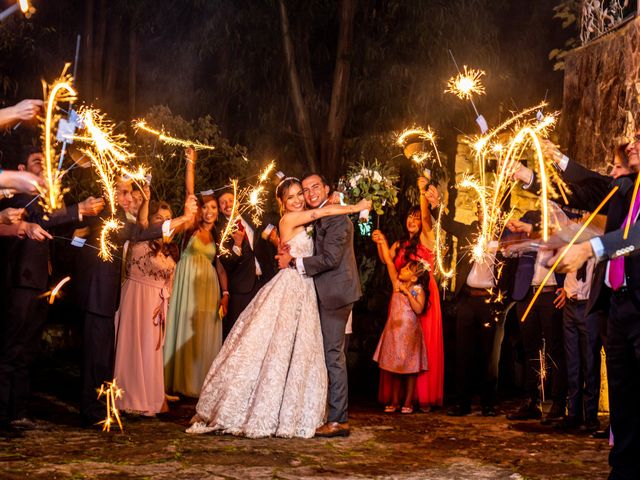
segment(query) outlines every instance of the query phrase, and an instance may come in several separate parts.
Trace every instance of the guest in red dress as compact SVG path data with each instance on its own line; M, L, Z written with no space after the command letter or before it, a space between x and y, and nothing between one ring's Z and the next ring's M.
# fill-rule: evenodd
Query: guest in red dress
M444 356L441 307L438 288L434 275L429 275L429 282L425 287L428 291L429 300L424 311L419 317L423 336L427 351L428 370L422 372L418 375L415 393L415 399L421 410L427 411L433 406L442 406L443 400L444 378ZM421 177L417 180L420 193L420 208L412 208L407 215L406 222L407 238L394 243L389 250L395 266L398 271L411 260L426 260L433 270L435 256L433 250L435 245L431 222L431 215L425 194L428 184L427 178ZM392 399L392 383L390 375L381 369L379 392L379 401L388 406ZM385 236L379 231L375 231L374 235ZM378 251L381 259L384 261L379 247Z

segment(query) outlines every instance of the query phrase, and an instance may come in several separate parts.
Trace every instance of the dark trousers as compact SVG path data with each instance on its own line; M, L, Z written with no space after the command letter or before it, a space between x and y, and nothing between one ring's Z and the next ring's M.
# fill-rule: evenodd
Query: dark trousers
M28 288L10 288L6 293L6 301L2 307L6 310L1 314L0 335L0 421L4 422L27 416L26 405L29 397L30 389L30 380L29 369L39 351L43 327L46 320L47 306L46 300L41 297L42 291Z
M329 408L327 421L344 423L348 420L348 380L345 349L345 329L353 304L346 305L337 309L326 308L319 304L321 328L323 337L324 350L329 382L329 393L328 398Z
M546 292L539 295L526 320L521 323L521 331L525 355L526 368L525 389L528 396L531 400L536 401L540 400L540 352L543 347L543 339L545 347L547 372L551 378L551 399L562 406L566 404L566 367L564 358L563 327L560 310L556 309L553 304L555 297L554 292ZM530 293L523 300L518 302L516 307L519 320L521 319L534 294Z
M255 283L253 288L250 292L242 293L230 292L228 307L228 311L223 319L223 338L225 340L240 315L253 299L258 292L264 285L263 279L258 279Z
M113 380L115 328L113 316L104 316L85 311L83 326L83 377L81 399L81 413L86 421L94 422L107 416L104 404L97 399L97 390L106 381Z
M640 310L632 301L631 296L627 293L612 293L607 338L607 368L611 427L615 443L610 451L609 462L612 468L610 479L640 479Z
M600 350L601 346L600 333L600 315L596 313L586 316L587 301L577 301L568 299L563 311L563 327L564 343L567 372L567 398L568 416L580 419L597 420L600 385Z
M501 344L504 334L504 318L500 311L496 311L495 304L487 303L489 296L471 296L463 291L458 297L458 303L456 317L456 386L458 398L458 403L464 407L470 406L473 389L477 363L479 358L480 368L481 402L483 407L495 407L498 378L498 368Z

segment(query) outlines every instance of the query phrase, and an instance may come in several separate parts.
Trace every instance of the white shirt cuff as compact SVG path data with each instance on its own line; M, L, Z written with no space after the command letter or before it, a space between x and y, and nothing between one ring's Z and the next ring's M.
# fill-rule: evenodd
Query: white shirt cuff
M531 175L529 180L525 185L523 182L522 187L524 190L528 190L532 185L534 181L535 177L535 173L532 171L531 170Z
M242 255L242 251L240 247L236 245L235 244L232 248L232 250L237 256L241 256Z
M78 222L83 222L83 216L78 210Z
M568 165L569 159L570 158L565 155L562 155L562 158L558 161L556 165L560 170L565 171Z
M171 227L171 222L170 220L166 220L162 225L162 233L164 238L168 238L172 236L174 232L174 231Z
M269 237L271 233L275 228L276 227L272 224L268 224L264 229L261 235L261 237L265 240L267 240Z
M296 261L296 268L300 275L306 275L306 271L304 267L303 258L297 258Z
M589 240L593 250L596 261L600 261L602 258L604 254L604 246L600 238L599 237L595 237Z

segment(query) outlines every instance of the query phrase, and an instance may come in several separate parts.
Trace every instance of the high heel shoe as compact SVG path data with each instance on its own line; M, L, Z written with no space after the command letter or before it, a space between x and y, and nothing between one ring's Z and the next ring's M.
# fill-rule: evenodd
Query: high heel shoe
M413 407L409 406L403 406L401 409L401 413L404 414L412 414L413 412Z
M398 407L393 405L386 405L384 409L384 413L395 413L398 409Z

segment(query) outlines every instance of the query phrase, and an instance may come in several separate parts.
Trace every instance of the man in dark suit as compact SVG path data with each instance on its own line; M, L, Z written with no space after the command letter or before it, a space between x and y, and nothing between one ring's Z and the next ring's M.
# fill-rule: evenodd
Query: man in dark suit
M458 265L454 292L457 306L456 313L456 379L457 403L447 412L451 416L462 416L471 413L471 399L473 391L476 355L479 350L480 366L481 407L483 416L495 416L499 358L504 331L503 298L508 298L511 274L509 268L505 268L505 260L498 251L498 241L490 242L486 258L478 262L471 262L466 259L460 260L465 254L463 250L469 248L477 240L482 220L482 212L478 206L478 220L468 225L453 220L452 216L442 216L441 226L446 232L458 238ZM426 194L432 208L436 208L439 202L436 187L430 187ZM501 276L497 273L499 264L503 264Z
M614 186L618 188L602 211L607 213L605 233L620 231L573 246L564 257L561 267L568 271L578 268L586 259L595 254L601 260L596 268L586 313L601 311L608 315L606 347L611 429L615 440L608 459L612 467L609 479L640 479L640 387L640 256L629 256L620 264L616 258L631 252L628 245L621 244L622 231L632 209L631 223L636 226L640 204L631 205L635 183L640 167L640 131L637 131L632 141L625 147L630 174L616 175L612 178L589 170L564 156L554 145L547 145L548 155L555 159L563 178L572 185L577 184L583 193L575 207L593 211Z
M131 201L132 182L122 179L117 184L117 209L114 216L123 226L112 234L110 240L116 247L112 261L104 261L98 255L102 222L107 216L106 212L89 223L91 230L85 246L81 249L79 267L75 275L76 298L83 313L83 331L84 365L81 404L81 412L84 425L90 428L105 417L105 406L97 400L96 390L106 381L111 381L113 372L115 332L114 317L119 305L120 296L122 257L123 246L126 241L137 242L170 236L174 229L187 223L191 220L196 209L195 198L189 198L185 204L185 215L145 229L141 226L127 221L126 211Z
M303 275L313 277L318 297L320 317L326 363L329 380L328 413L327 422L316 430L316 436L327 437L348 436L350 432L348 421L348 383L345 350L345 328L354 304L362 295L358 269L353 248L354 229L351 220L345 215L337 215L320 219L314 223L314 256L295 259L287 252L279 252L279 268L294 267ZM309 173L302 178L303 192L307 206L311 208L321 208L329 200L330 188L325 178L318 173Z
M520 324L522 337L526 358L525 390L528 398L517 410L506 417L511 420L537 419L542 417L540 390L541 368L540 356L544 345L545 363L551 377L551 396L553 404L542 423L549 423L564 418L566 407L566 373L563 338L562 309L566 301L566 296L562 286L563 277L553 274L546 283L524 322ZM519 257L512 297L516 304L518 319L522 318L534 295L548 271L546 261L554 254L550 252L526 252ZM517 232L523 232L532 237L540 236L540 211L528 211L520 220L510 222L509 228Z
M250 220L240 217L237 228L228 240L226 247L231 253L220 257L222 265L227 273L229 298L228 309L223 321L223 338L227 336L239 316L261 288L276 274L275 256L277 252L276 245L271 239L278 234L273 225L276 221L258 226L253 224ZM226 190L219 195L218 200L220 211L225 215L227 223L232 212L234 199L233 191Z
M51 249L50 240L38 241L29 239L7 238L2 240L0 248L1 263L4 269L0 285L1 296L0 307L2 313L0 347L0 427L10 430L9 424L23 428L33 427L33 422L28 419L26 405L29 394L29 369L38 352L47 312L47 300L45 292L48 288L50 276L50 259ZM99 214L104 205L104 200L91 198L47 215L33 195L19 194L1 201L0 208L25 208L26 219L48 230L70 225L81 221L82 217ZM38 177L43 176L42 153L38 147L24 147L17 169L28 172Z

